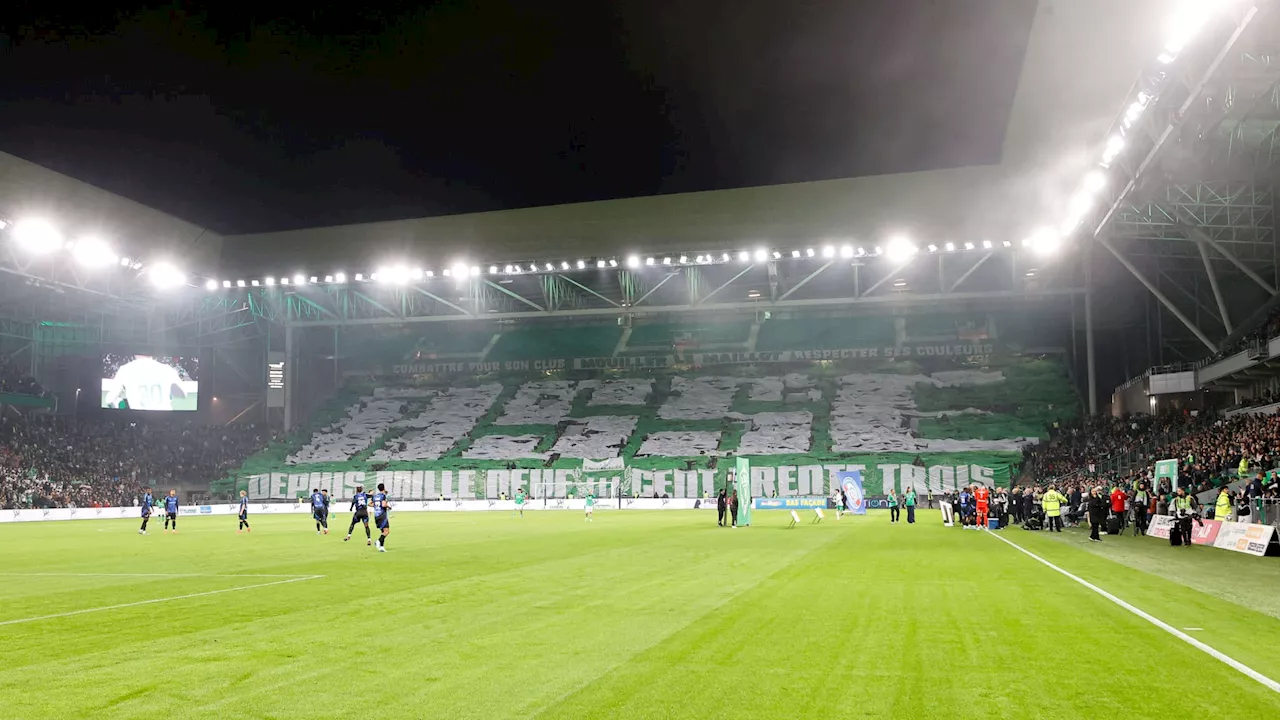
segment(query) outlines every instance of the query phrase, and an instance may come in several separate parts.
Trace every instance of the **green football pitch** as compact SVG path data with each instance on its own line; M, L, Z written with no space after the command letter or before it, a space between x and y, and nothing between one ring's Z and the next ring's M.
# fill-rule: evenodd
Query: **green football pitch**
M12 718L857 718L1067 718L1280 717L1280 693L1266 684L1280 677L1280 562L1205 548L1178 549L1154 539L1110 538L1092 546L1079 531L1054 536L1011 529L1001 536L1163 623L1163 628L987 533L943 529L932 512L915 525L890 525L884 513L786 529L786 512L756 512L754 528L718 529L708 511L603 512L589 525L576 513L399 513L385 555L371 551L362 535L344 544L345 514L335 515L333 535L316 536L306 516L257 516L252 534L236 535L234 517L182 517L180 535L163 535L158 520L142 538L133 519L0 525L5 561L0 569L0 714ZM1169 630L1205 644L1218 658Z

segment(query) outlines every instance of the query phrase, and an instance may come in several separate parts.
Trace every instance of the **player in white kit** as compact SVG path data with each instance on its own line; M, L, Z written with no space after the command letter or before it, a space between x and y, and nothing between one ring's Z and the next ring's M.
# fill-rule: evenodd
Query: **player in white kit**
M108 401L108 406L116 406L122 397L126 400L130 409L139 410L172 410L172 396L184 397L185 393L181 386L182 379L177 370L148 356L138 355L131 361L120 367L115 376L118 386L114 394Z

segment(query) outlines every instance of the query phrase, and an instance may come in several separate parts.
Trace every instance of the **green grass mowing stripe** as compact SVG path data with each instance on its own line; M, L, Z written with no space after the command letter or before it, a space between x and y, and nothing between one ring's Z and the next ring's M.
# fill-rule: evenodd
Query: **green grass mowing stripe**
M63 618L93 613L189 599L193 598L274 586L316 579L324 576L304 576L287 579L249 585L239 586L136 601L111 605L87 608L37 616L5 620L0 620L0 626L5 626Z
M1044 559L996 533L988 534L1051 569L1076 582L1139 617L1256 681L1276 693L1280 693L1280 683L1247 666L1242 663L1112 594Z

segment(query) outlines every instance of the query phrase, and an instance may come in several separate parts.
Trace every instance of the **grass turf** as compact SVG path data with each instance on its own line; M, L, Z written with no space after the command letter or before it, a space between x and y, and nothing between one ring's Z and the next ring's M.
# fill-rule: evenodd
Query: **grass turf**
M133 519L0 526L6 562L0 572L0 700L6 717L271 717L503 718L670 717L1158 718L1222 712L1224 698L1251 717L1280 716L1280 695L986 534L941 528L936 513L922 512L920 524L891 526L885 513L786 530L786 512L757 512L752 529L719 530L708 511L601 512L591 525L576 513L397 514L386 555L335 534L318 537L304 516L258 516L250 535L235 535L233 517L183 517L180 535L139 537ZM1280 570L1274 560L1124 537L1089 546L1078 531L1054 536L1010 530L1003 536L1182 629L1271 678L1280 679ZM11 621L185 595L180 599L17 623ZM305 580L237 575L323 575Z

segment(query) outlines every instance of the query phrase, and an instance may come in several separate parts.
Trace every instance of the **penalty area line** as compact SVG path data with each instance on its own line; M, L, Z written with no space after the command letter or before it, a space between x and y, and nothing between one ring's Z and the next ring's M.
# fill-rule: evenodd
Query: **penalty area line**
M6 626L113 610L181 600L267 587L323 578L323 575L311 575L294 577L287 579L236 587L187 594L98 607L32 617L0 621L0 626Z
M986 533L1051 569L1100 595L1133 614L1147 621L1192 646L1202 651L1275 692L1280 693L1280 683L1238 661L1129 603L1070 572L1050 562L1015 543L995 533Z

